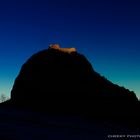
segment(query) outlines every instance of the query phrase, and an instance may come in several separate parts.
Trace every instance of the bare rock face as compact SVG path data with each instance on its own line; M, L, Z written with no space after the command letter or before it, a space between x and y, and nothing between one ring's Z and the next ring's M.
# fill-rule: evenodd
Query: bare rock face
M49 49L53 49L57 50L61 52L67 53L71 53L76 52L76 48L60 48L59 44L51 44L49 47Z

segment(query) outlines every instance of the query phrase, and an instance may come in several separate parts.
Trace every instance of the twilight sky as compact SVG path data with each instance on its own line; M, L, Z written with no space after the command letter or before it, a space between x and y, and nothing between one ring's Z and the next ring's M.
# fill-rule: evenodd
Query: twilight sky
M10 91L14 82L14 80L19 72L21 65L34 53L47 48L50 43L59 43L63 47L76 47L79 52L85 55L92 64L94 69L111 81L127 88L135 92L140 99L140 62L139 64L140 56L140 0L0 0L0 94L3 93L10 97Z

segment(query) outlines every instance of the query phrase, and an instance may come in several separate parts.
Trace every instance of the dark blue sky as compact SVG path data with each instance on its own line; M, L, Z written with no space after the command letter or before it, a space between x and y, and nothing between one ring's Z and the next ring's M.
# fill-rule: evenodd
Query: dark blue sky
M139 64L140 56L140 4L139 0L68 0L23 0L1 0L0 3L0 93L4 93L10 96L10 91L12 87L14 80L18 73L22 64L34 53L43 49L46 49L50 43L59 43L63 47L76 47L78 51L86 56L93 65L95 70L103 75L108 79L115 83L135 91L138 97L140 97L140 62Z

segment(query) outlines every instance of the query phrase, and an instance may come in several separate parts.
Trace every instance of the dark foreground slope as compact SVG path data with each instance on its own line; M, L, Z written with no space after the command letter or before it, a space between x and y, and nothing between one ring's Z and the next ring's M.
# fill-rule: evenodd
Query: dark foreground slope
M16 113L12 114L14 119L18 117L15 115L19 115L21 110L25 110L25 119L22 115L23 121L24 119L27 121L28 115L34 116L31 112L39 112L44 115L39 115L42 119L45 115L47 120L43 120L49 122L46 115L51 115L56 117L52 120L57 123L57 129L62 124L57 122L57 117L56 116L63 116L67 117L71 120L77 116L84 118L90 122L90 124L95 124L92 126L85 126L90 128L89 132L95 132L96 127L98 132L99 133L105 131L106 127L109 129L110 125L112 129L108 133L115 130L115 126L120 130L125 129L128 134L131 130L130 127L135 128L133 132L137 132L140 126L139 119L140 104L135 94L124 88L114 84L109 81L96 72L86 58L82 55L76 52L70 53L63 52L53 49L48 49L33 55L22 67L20 72L15 81L13 88L11 92L11 100L1 105L2 110L12 110L16 110ZM84 127L83 121L77 127ZM75 128L76 122L72 124L72 128L76 129ZM44 134L47 130L48 126L46 124L45 127ZM43 122L39 120L42 129ZM90 134L86 134L87 136L91 136L91 133ZM35 124L32 122L31 126ZM60 132L56 129L57 133ZM68 120L66 119L66 125ZM31 131L35 129L31 129Z
M0 140L109 140L107 139L112 140L117 139L115 138L111 138L111 136L116 135L125 135L125 138L118 138L120 140L128 140L139 139L140 135L138 135L140 131L140 129L118 124L118 123L107 122L107 121L92 119L94 120L84 119L83 117L74 115L49 115L45 113L41 113L36 111L26 111L14 109L1 109L0 114ZM130 138L133 136L135 138Z

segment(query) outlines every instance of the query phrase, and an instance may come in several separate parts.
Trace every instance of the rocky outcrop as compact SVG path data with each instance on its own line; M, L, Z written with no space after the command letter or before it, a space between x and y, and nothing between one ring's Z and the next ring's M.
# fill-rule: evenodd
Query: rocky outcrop
M32 56L27 61L22 67L20 72L15 81L13 88L11 92L11 102L17 106L21 105L29 108L31 106L36 109L36 108L48 111L65 112L84 114L91 116L126 116L131 116L137 114L139 106L139 102L134 92L129 91L129 90L114 84L103 77L94 70L92 66L86 58L82 55L75 51L71 53L67 53L61 50L56 44L48 49L37 53Z
M11 94L11 99L16 100L38 99L36 100L49 99L52 95L53 99L57 97L56 99L64 97L79 99L81 98L94 99L94 97L104 98L108 97L116 99L118 98L122 99L126 99L136 101L137 99L134 93L124 88L118 86L112 83L106 79L96 72L94 70L91 65L85 57L77 52L69 53L69 48L64 50L68 50L68 53L64 53L67 51L59 51L63 49L58 46L54 45L47 50L42 51L34 55L30 58L28 60L22 67L20 72L15 81Z
M60 48L59 44L51 44L49 47L49 49L53 49L66 53L72 53L76 52L76 48Z

